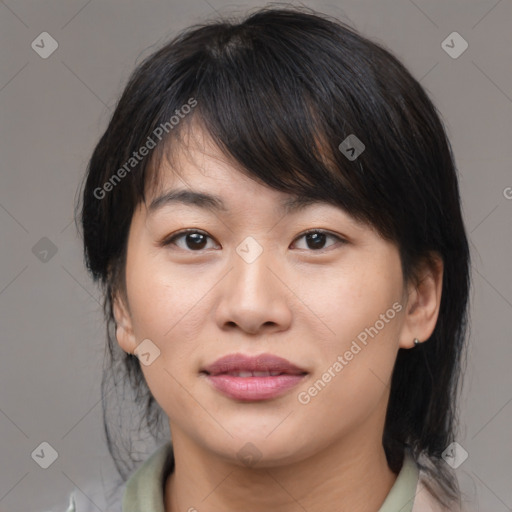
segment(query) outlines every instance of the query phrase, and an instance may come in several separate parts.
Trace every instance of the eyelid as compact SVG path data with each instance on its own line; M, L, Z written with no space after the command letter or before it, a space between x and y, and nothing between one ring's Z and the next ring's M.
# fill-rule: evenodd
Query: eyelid
M163 247L171 245L176 239L188 233L198 233L204 235L208 238L214 240L213 237L203 230L196 228L186 228L170 235L161 240L158 244L159 246ZM292 242L292 244L296 242L299 239L311 233L320 233L335 239L342 244L347 244L348 240L341 236L331 231L319 228L311 228L299 233ZM321 253L329 249L329 247L316 250L306 250L307 252L316 253ZM186 252L193 252L200 253L205 249L194 251L185 249Z

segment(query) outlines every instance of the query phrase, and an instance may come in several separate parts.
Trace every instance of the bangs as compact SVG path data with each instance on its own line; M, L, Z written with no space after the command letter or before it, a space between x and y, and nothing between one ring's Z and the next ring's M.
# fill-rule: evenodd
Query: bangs
M102 198L97 211L91 211L91 233L102 232L101 243L119 257L125 247L125 238L135 206L146 199L146 194L160 187L164 158L178 175L177 154L186 148L192 132L202 132L235 168L257 182L282 192L329 203L340 208L357 222L367 225L383 238L399 245L405 276L408 272L409 257L403 250L403 240L409 240L419 255L436 241L425 239L423 228L435 216L441 221L444 214L435 187L454 178L445 171L453 166L442 126L428 97L419 84L395 57L378 45L359 36L349 27L314 16L309 17L285 10L267 12L263 9L240 24L218 23L190 27L144 61L131 77L104 136L91 158L90 166L99 172L90 180L88 193ZM100 230L100 226L112 211L124 211L116 230ZM107 255L96 257L99 268L105 264Z
M355 135L367 145L368 116L355 109L357 102L353 94L362 94L352 76L358 74L349 68L344 71L317 61L318 47L307 48L303 40L294 45L292 35L287 35L288 45L284 49L281 41L273 39L259 29L253 32L249 26L223 41L215 41L195 54L193 67L183 65L184 75L173 82L183 85L162 102L166 104L154 126L164 123L193 96L198 105L163 137L153 152L147 169L140 175L137 196L144 201L146 193L157 189L162 180L160 174L164 159L178 175L177 151L186 149L192 133L203 133L239 171L258 182L280 191L327 202L341 208L356 220L372 227L384 238L395 239L396 233L379 185L381 179L371 167L370 157L364 152L351 162L338 147L350 135ZM338 59L334 61L340 69L347 65ZM351 82L350 89L344 90L347 82Z

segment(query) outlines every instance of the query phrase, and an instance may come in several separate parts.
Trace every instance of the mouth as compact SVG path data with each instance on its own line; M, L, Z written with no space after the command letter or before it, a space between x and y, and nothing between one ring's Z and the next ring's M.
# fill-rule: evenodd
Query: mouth
M282 395L300 383L309 372L283 358L269 354L261 354L257 356L248 356L241 354L231 354L217 360L204 368L200 372L213 387L217 391L230 398L241 401L256 401L272 399Z
M215 376L220 375L226 375L244 378L255 377L263 377L283 375L293 375L290 373L279 371L252 371L236 370L236 371L213 373L203 372L207 374Z

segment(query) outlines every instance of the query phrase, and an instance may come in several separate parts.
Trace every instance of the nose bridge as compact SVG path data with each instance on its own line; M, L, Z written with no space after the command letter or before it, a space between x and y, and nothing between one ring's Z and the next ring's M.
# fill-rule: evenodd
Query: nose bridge
M236 252L233 256L234 273L233 278L235 287L241 291L242 295L239 300L244 300L244 296L255 299L258 297L251 295L271 294L273 290L275 283L271 283L271 279L275 279L269 268L276 265L276 259L263 241L258 242L254 237L248 235L236 248Z

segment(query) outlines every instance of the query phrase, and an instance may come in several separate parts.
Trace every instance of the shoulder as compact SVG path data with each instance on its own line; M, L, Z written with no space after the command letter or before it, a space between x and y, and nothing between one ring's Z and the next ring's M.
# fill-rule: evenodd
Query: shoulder
M124 493L125 484L116 485L117 483L113 483L105 484L105 481L100 482L95 481L83 484L78 487L76 485L68 495L68 501L67 508L61 506L60 510L67 512L98 512L98 510L104 510L110 512L122 512L121 499L123 491Z
M436 498L431 492L428 485L428 479L424 473L420 470L416 491L413 508L412 512L446 512L447 510Z
M108 503L106 502L105 489L93 488L93 486L75 487L69 496L69 503L66 512L98 512L98 510L108 510L108 512L139 512L143 510L160 510L163 502L165 479L174 466L174 460L171 443L167 442L155 450L131 475L123 484L109 489L109 496Z
M435 484L425 472L420 470L412 512L469 512L469 509L466 508L459 503L453 502L446 506L439 501L432 490L436 488Z

